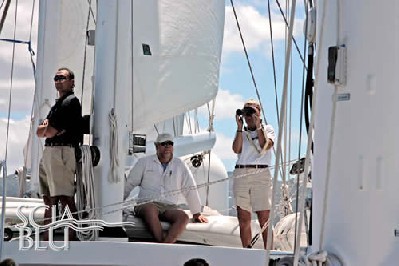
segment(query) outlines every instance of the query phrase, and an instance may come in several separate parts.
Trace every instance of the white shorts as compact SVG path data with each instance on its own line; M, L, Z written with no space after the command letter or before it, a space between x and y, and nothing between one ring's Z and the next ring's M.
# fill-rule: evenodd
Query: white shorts
M244 210L253 211L271 210L272 180L269 168L256 169L252 168L240 168L234 170L233 175L234 180L233 183L233 189L235 204Z

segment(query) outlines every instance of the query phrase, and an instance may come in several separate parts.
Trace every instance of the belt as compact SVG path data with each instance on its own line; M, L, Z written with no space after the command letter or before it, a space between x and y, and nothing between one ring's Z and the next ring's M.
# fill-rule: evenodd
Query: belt
M254 169L261 168L268 168L268 165L237 165L235 166L236 170L238 168L256 168Z
M45 143L45 146L65 146L72 147L76 147L76 146L75 144L63 143Z

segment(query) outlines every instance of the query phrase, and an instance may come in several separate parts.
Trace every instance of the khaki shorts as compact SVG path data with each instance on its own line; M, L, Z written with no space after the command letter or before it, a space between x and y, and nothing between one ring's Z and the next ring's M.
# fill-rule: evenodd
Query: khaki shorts
M135 215L139 217L141 217L141 212L144 206L148 204L152 204L156 206L158 210L159 214L159 215L163 215L167 210L176 210L180 209L177 205L164 203L160 202L151 202L149 203L144 204L136 206L135 205L134 211Z
M75 173L76 167L75 148L67 146L45 146L39 168L39 176L41 193L46 196L51 196L51 197L64 195L72 197L75 193Z
M233 189L235 204L245 210L251 211L271 210L271 204L272 180L269 168L256 169L252 168L240 168L234 170L233 175L234 179L233 184Z

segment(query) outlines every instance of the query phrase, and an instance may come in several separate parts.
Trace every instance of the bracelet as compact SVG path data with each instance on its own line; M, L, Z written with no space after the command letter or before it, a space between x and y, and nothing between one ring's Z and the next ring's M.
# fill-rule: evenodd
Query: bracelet
M242 132L242 130L237 130L237 132Z

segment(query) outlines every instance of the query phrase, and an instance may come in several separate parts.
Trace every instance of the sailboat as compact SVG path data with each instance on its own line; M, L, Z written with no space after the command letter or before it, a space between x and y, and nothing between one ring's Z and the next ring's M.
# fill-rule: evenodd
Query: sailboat
M307 153L301 177L305 184L311 169L313 196L311 226L311 243L307 249L299 251L299 245L295 245L295 252L277 261L275 265L328 265L332 266L353 265L396 265L398 260L399 214L397 210L397 150L396 143L398 128L396 124L396 76L393 72L398 68L397 41L397 3L392 0L383 3L368 1L359 5L357 1L318 1L308 16L307 26L309 42L316 45L314 72L314 87ZM101 240L97 241L71 243L68 252L56 252L47 249L19 251L17 242L3 243L3 256L15 258L21 265L43 264L52 265L157 265L181 265L191 257L203 257L212 265L265 265L269 255L262 250L208 246L178 245ZM106 91L122 80L124 75L130 77L132 85L137 77L126 74L127 68L109 67L118 58L124 60L124 67L129 65L129 56L121 53L123 42L116 42L116 36L129 32L127 24L117 23L123 17L136 19L149 26L147 13L134 11L134 16L128 15L133 6L128 5L129 1L98 1L94 76L95 88L105 88L100 98L105 102L95 99L93 103L101 105L103 112L99 118L94 114L94 123L107 118L111 107L121 108L122 102L115 106L110 103L113 93ZM152 6L147 9L158 15L163 8L169 7L178 10L185 3L166 1L148 1ZM99 186L99 191L116 189L109 199L101 199L103 205L120 201L117 184ZM113 212L100 218L109 221L119 221L121 213ZM144 63L148 58L143 53L143 45L150 42L139 41L138 49ZM95 127L93 144L109 134L97 135L100 129ZM302 189L299 212L303 213L305 189ZM278 165L281 135L279 131L276 160ZM57 5L64 2L42 1L43 6ZM58 56L57 48L48 49L53 58ZM53 73L55 65L51 65L45 73ZM42 22L50 20L50 11L47 17L41 17ZM144 50L155 54L154 48L151 44L149 49ZM287 56L291 53L291 42L287 46ZM165 117L153 119L151 123L169 118ZM295 9L292 10L290 24L295 15ZM104 172L104 167L100 166L95 171ZM297 226L301 228L303 221L301 217ZM179 112L186 112L190 108L182 108ZM137 121L132 117L122 121ZM106 184L108 178L99 178ZM44 82L51 78L38 78ZM296 234L297 244L301 234ZM147 109L141 116L151 112ZM50 22L49 27L58 25ZM144 33L151 33L142 27ZM56 30L51 37L58 35ZM289 81L286 74L285 84ZM116 110L116 114L125 114ZM140 71L149 70L143 67Z

